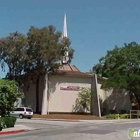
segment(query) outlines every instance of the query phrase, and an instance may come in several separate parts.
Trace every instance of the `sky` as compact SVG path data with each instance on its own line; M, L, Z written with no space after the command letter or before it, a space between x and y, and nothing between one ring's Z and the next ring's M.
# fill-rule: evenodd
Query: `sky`
M106 55L107 50L111 50L117 45L120 47L127 43L134 41L140 44L140 0L78 0L19 0L1 0L0 7L0 37L6 37L10 33L16 31L26 34L31 26L40 27L51 25L55 26L57 30L62 31L63 27L63 21L65 12L67 15L68 39L69 38L71 42L71 47L75 50L74 57L72 64L77 66L80 71L87 72L97 63L101 57ZM7 71L4 72L0 70L0 77L4 77Z

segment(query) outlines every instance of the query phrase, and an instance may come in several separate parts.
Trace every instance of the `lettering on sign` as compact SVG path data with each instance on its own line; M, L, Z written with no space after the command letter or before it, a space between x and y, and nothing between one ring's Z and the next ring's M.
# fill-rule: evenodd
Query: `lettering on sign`
M80 87L78 86L62 86L61 85L60 90L66 90L75 91L79 91L80 89Z

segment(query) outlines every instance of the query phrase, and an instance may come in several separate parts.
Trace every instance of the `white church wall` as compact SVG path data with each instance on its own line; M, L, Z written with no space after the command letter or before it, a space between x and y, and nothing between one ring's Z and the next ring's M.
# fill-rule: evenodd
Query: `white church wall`
M74 77L57 75L50 77L50 90L49 107L49 112L76 112L73 110L75 110L74 108L76 104L76 100L78 96L77 95L79 91L65 90L60 90L61 86L74 86L85 87L91 88L91 78L87 77Z
M121 112L119 111L124 110L128 111L131 110L131 104L130 97L128 93L122 90L113 89L111 90L105 91L107 90L101 89L101 87L103 80L102 81L99 77L98 79L98 87L97 85L99 93L99 94L102 101L101 107L103 110L103 108L107 110L108 113L111 110L116 110L116 112Z

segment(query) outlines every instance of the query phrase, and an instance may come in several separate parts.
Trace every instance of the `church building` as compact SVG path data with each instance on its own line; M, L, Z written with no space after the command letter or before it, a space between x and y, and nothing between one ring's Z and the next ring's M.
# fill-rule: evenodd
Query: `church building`
M131 107L129 95L127 93L123 93L119 91L109 90L111 91L106 91L102 89L101 88L101 83L106 79L98 77L97 76L96 74L91 74L85 73L80 71L76 66L68 64L69 56L68 52L66 52L64 58L60 67L57 74L48 74L41 77L40 76L39 97L39 110L41 114L58 113L71 113L76 112L76 100L78 96L78 93L82 87L87 87L91 89L91 99L92 101L91 106L90 113L94 115L101 116L101 113L103 109L110 110L118 110L116 111L125 110L130 110ZM36 97L35 93L36 88L36 84L31 82L30 84L30 88L24 92L25 94L25 106L29 106L30 107L36 112ZM66 15L65 13L64 19L63 32L62 37L67 37L67 28L66 19ZM44 80L45 82L45 88L44 85Z

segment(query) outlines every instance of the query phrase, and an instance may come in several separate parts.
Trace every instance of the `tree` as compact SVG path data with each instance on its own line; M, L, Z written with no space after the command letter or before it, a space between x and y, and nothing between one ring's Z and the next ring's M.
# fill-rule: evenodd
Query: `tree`
M89 88L81 88L80 92L78 94L78 100L79 106L80 104L84 111L86 111L84 110L89 111L90 110L91 100L91 89Z
M42 75L46 74L50 72L54 72L59 68L60 64L60 62L62 59L66 50L68 49L70 58L69 64L70 63L73 57L74 50L73 49L68 46L70 46L70 42L68 38L61 39L61 32L57 31L56 30L54 26L51 25L46 27L40 28L36 28L32 25L27 34L28 35L21 34L17 32L9 34L9 36L4 38L0 39L0 60L2 69L4 70L5 66L7 65L9 69L7 76L7 78L13 80L13 79L17 81L18 83L22 81L22 84L27 83L26 78L31 77L36 84L36 110L38 113L39 109L39 83L40 75ZM21 78L21 74L22 76L24 78Z
M13 79L17 80L16 78L21 75L24 71L24 66L26 60L27 62L26 55L26 47L28 43L25 35L17 32L13 32L15 33L10 33L7 37L3 38L0 39L0 61L2 70L5 70L5 67L7 64L8 68L7 78L13 80Z
M70 48L69 49L70 42L68 38L61 39L61 32L57 31L56 30L54 26L50 26L41 28L36 28L32 26L29 30L28 34L27 35L28 45L27 54L28 60L25 66L25 72L30 75L32 75L33 78L36 83L36 110L38 113L39 109L39 83L40 75L45 74L46 74L49 72L54 72L59 68L60 64L60 62L62 59L66 50L66 45L68 48L68 49L70 56L70 62L73 57L73 54L74 50Z
M26 52L28 44L27 39L27 38L24 34L17 32L12 32L14 33L10 33L7 37L3 38L0 39L0 62L2 70L5 71L5 70L8 66L8 71L6 75L6 79L13 80L15 80L17 82L20 89L23 87L23 80L21 80L21 75L24 74L25 70L24 72L25 66L27 60L28 62Z
M18 98L22 97L24 95L18 91L18 86L16 82L12 80L13 81L9 80L6 80L0 79L0 114L3 118L4 117L10 114L10 111L14 111L13 110L15 106L14 105Z
M131 100L132 99L134 95L135 96L140 107L140 65L140 45L135 42L132 42L128 44L124 44L124 46L119 48L119 47L116 46L113 50L107 52L106 56L101 58L99 61L100 62L93 67L93 72L97 74L102 77L106 77L108 79L104 81L102 85L102 88L108 89L113 88L117 88L125 90L128 92L129 92Z

